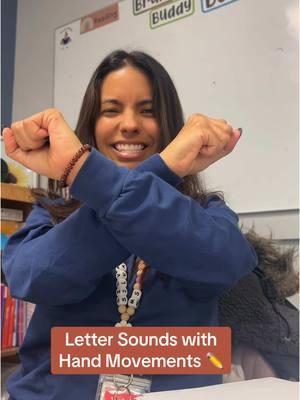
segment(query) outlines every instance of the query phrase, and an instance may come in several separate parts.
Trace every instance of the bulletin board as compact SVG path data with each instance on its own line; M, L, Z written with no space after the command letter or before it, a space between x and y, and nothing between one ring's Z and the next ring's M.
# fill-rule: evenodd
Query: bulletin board
M105 7L56 29L55 42L54 106L61 110L69 124L75 128L84 92L92 73L103 58L110 52L117 49L140 50L147 52L159 60L169 72L178 90L186 118L193 113L200 113L216 118L225 119L235 127L243 127L243 136L232 154L208 168L204 175L208 189L223 191L228 203L238 213L290 210L298 209L298 135L299 127L298 70L298 0L178 0L174 1L154 0L124 0Z

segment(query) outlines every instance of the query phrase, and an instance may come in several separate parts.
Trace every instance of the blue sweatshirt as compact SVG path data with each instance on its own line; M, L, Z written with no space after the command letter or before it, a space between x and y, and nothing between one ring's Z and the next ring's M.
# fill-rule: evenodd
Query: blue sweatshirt
M62 222L54 226L47 210L35 205L23 228L10 237L4 252L3 267L12 296L35 303L36 307L20 351L21 369L8 380L7 386L12 400L95 400L98 375L50 375L50 331L52 326L114 326L120 319L116 303L114 268L126 260L130 277L134 262L134 256L138 256L151 266L147 272L143 286L143 296L136 313L131 319L133 326L218 326L218 296L256 266L257 258L251 246L239 230L237 216L218 198L212 197L203 205L180 193L175 187L182 181L165 164L157 153L134 170L119 167L93 149L71 186L71 195L82 202L82 206ZM220 383L221 375L153 375L151 391L171 390L203 386ZM134 273L128 284L130 294L134 283Z

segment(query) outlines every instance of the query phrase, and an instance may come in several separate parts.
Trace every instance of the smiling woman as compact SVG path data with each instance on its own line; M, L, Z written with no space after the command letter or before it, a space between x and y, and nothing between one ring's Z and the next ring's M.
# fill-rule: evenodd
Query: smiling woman
M184 121L182 107L175 86L168 73L162 65L149 55L136 51L129 53L119 49L107 56L99 65L92 76L85 92L75 132L82 143L88 143L97 149L120 166L133 169L153 154L166 148L184 126ZM58 222L67 217L81 205L77 199L67 197L66 202L57 204L47 201L47 197L54 198L66 197L63 191L59 188L57 180L49 179L48 193L41 189L33 189L33 195L42 206L49 210L54 221ZM204 165L191 173L183 176L182 182L178 186L178 190L203 204L211 196L216 195L222 198L222 194L218 192L207 192L200 176L194 174L218 159L202 158ZM209 131L224 129L230 132L231 128L225 121L210 119L200 115L193 121L205 125ZM221 158L230 152L240 134L236 138L229 147L228 151L220 155ZM169 156L169 166L178 164L178 160L172 163ZM86 154L80 159L80 165L87 158ZM139 144L139 151L131 147ZM202 146L203 151L207 147Z
M96 124L95 135L96 143L98 148L105 156L114 161L117 165L130 168L135 168L140 163L159 151L161 139L160 128L153 112L153 99L152 86L150 80L138 69L128 65L121 69L110 73L103 81L101 92L101 106L100 115Z
M4 252L3 268L13 296L36 303L36 307L21 350L22 368L7 382L11 398L18 400L67 399L95 399L98 382L98 375L51 375L50 344L51 328L58 325L69 326L113 326L117 327L144 326L199 326L218 325L217 305L220 294L256 266L257 258L253 249L238 227L236 214L228 208L221 196L206 192L196 174L233 151L241 134L224 120L213 119L200 114L193 115L184 123L181 105L174 85L168 73L160 63L145 53L118 50L108 55L100 64L94 73L86 90L75 133L68 125L59 110L53 109L42 111L3 130L7 155L33 170L50 178L48 193L34 191L37 202L24 227L10 238ZM221 375L166 375L153 375L151 391L172 390L221 383ZM70 199L66 199L58 185L58 180L69 185Z

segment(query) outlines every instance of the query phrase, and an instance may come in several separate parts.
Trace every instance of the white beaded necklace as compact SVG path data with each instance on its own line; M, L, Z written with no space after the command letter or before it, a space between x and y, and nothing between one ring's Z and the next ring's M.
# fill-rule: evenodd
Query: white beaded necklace
M127 321L134 315L136 310L138 307L142 294L142 285L145 272L147 268L146 263L142 260L137 260L137 268L136 279L131 296L128 301L127 294L128 294L127 285L127 267L125 263L120 264L116 269L116 291L117 299L116 301L121 318L120 322L115 324L116 327L130 327L133 325Z

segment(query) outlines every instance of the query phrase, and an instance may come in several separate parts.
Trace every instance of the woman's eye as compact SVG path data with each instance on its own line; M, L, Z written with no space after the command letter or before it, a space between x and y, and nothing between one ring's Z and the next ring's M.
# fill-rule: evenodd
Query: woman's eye
M142 110L142 113L148 115L153 115L153 109L152 108L150 109L146 109Z
M113 114L111 115L118 113L118 110L116 109L105 109L101 111L101 114Z

